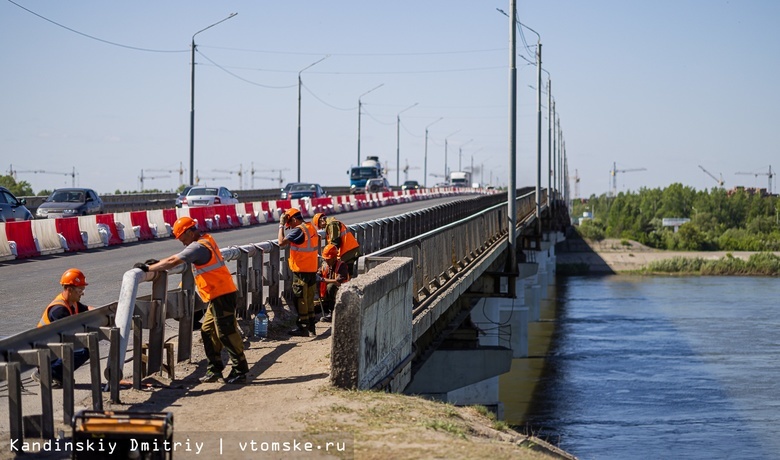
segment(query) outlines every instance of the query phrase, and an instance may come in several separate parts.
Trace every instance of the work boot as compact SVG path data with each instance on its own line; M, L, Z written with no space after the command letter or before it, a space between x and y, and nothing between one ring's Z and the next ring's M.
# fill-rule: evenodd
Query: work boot
M310 319L309 317L308 327L308 331L312 334L316 336L316 322L317 322L316 318L312 317Z
M289 335L295 336L308 337L309 335L309 331L306 324L300 321L299 321L295 324L297 325L296 329L294 329L288 332Z
M52 377L52 389L58 389L63 387L61 380L54 377ZM39 383L41 382L41 379L40 375L39 370L35 370L31 376L32 380Z
M221 379L222 379L222 374L220 370L220 372L216 372L209 370L208 370L205 376L202 377L198 380L202 383L208 383L215 382Z
M234 368L224 380L228 384L241 384L246 383L247 377L245 372L239 372Z

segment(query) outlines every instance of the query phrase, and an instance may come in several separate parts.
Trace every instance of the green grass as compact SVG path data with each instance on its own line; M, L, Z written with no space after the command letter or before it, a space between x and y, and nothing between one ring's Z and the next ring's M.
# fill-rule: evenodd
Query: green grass
M691 258L677 257L650 263L641 272L645 273L658 273L679 274L743 276L780 276L780 258L772 253L763 252L751 255L747 261L733 257L730 253L717 260L707 260L700 258Z

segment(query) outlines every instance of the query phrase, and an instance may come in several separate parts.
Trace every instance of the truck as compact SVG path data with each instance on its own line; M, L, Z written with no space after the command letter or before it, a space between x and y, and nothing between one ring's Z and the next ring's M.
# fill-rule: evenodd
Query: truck
M378 156L367 156L365 160L358 166L354 166L348 172L350 176L350 193L354 194L359 193L363 193L367 179L379 178L383 177L384 172Z
M471 187L471 172L465 171L451 171L449 179L449 184L454 187L461 187L466 188Z

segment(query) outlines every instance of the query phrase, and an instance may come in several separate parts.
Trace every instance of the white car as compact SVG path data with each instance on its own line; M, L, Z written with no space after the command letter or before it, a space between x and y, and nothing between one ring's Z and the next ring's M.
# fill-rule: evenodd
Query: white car
M226 187L193 186L181 200L182 207L193 207L232 204L238 204L238 194L230 192Z

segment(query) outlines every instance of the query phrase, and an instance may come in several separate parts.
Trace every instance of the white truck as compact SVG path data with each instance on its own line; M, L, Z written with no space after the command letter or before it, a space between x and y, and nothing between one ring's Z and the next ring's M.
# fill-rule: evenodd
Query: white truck
M466 188L471 187L471 172L463 171L451 171L449 179L449 184L454 187L462 187Z

